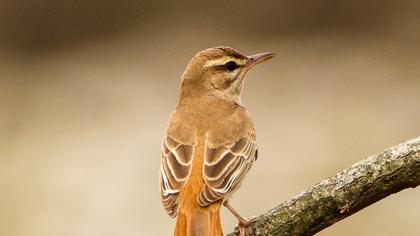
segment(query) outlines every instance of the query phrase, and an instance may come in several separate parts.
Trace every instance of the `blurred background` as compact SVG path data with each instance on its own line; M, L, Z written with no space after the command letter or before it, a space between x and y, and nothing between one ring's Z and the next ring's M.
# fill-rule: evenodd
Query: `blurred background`
M90 0L79 1L30 0L24 1L0 0L0 236L59 236L171 235L175 221L169 218L160 203L158 180L161 140L168 118L178 99L180 76L189 60L196 52L212 46L229 45L249 54L272 50L278 54L274 59L257 67L247 77L243 100L253 116L257 126L260 156L242 187L232 199L232 204L245 216L257 215L290 198L311 185L334 174L360 160L420 134L420 1L363 0L345 1L329 0L265 1L257 4L253 1L206 2L180 1ZM342 235L419 235L420 189L408 189L385 199L319 233L323 236ZM230 232L237 222L232 215L223 209L222 219L225 233Z

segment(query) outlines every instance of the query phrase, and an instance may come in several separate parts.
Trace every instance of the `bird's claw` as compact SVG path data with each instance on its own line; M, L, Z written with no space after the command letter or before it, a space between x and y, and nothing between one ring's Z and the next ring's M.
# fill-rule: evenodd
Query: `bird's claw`
M236 227L235 228L235 233L239 233L239 236L246 236L246 227L249 225L250 221L246 219L240 219Z

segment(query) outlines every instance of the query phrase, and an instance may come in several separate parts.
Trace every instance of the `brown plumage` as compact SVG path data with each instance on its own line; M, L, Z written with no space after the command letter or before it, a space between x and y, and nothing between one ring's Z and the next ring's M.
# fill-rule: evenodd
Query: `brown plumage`
M220 220L220 208L222 203L238 217L242 231L247 221L236 213L227 201L231 195L239 186L257 157L257 148L254 124L249 114L241 102L240 97L245 75L252 66L273 57L274 53L263 53L247 57L238 51L228 47L216 47L199 52L190 62L182 76L181 95L177 108L170 118L167 130L163 139L160 182L161 186L161 195L163 206L171 217L177 217L177 221L174 236L218 236L222 235Z

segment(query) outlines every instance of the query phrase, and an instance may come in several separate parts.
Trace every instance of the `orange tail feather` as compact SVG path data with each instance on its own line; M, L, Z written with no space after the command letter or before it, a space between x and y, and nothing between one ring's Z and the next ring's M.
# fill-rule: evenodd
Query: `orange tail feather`
M220 203L215 204L205 208L192 209L192 211L184 212L180 211L178 214L176 225L174 233L174 236L223 236L222 231L220 219Z
M200 193L204 185L204 180L201 172L203 164L203 156L200 154L205 152L197 148L197 154L194 158L192 172L186 185L182 187L179 197L179 207L176 225L173 236L223 236L220 217L221 201L213 203L207 207L201 207L197 200Z

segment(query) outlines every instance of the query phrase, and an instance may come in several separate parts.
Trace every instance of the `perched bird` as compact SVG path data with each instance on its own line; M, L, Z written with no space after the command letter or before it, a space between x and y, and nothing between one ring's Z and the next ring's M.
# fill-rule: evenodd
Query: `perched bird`
M170 117L169 123L163 139L160 178L161 198L164 208L171 217L178 217L173 236L222 236L222 231L220 219L220 209L222 204L230 210L239 220L239 228L242 235L248 222L245 218L241 217L231 206L228 201L233 192L239 188L245 176L256 159L258 154L254 124L247 110L240 101L246 73L255 65L273 57L274 53L269 52L248 56L232 48L221 46L204 50L195 55L187 66L182 76L181 93L177 108Z

